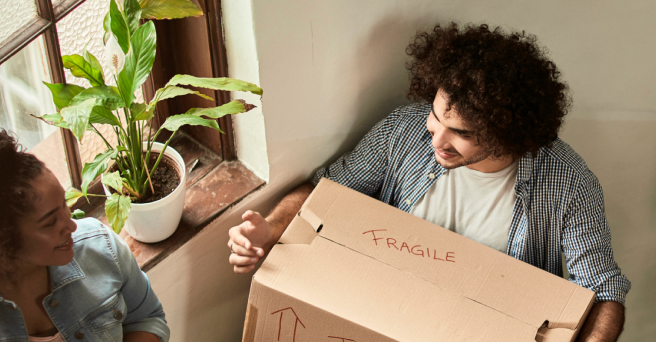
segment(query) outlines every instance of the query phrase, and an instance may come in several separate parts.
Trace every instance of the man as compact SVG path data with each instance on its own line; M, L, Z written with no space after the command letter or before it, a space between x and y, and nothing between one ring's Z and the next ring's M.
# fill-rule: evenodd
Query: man
M460 28L455 23L446 27L436 26L432 31L419 33L406 52L414 58L407 68L413 73L408 96L427 102L401 107L375 126L355 148L327 168L319 170L310 184L304 184L287 195L266 219L250 210L243 215L244 223L230 230L231 263L237 273L249 272L274 245L321 177L325 177L446 228L552 273L562 277L561 251L565 255L570 280L597 293L596 302L579 336L579 341L616 341L624 324L624 301L631 284L614 261L600 184L581 158L565 143L558 138L558 132L570 105L566 85L559 80L560 72L535 43L535 37L519 33L506 34L498 28L492 31L485 25Z

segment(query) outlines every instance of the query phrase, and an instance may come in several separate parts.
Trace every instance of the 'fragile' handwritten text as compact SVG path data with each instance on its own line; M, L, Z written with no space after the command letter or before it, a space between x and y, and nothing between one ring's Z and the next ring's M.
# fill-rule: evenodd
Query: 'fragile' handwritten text
M422 245L413 245L412 247L403 241L398 241L394 238L390 237L385 237L385 234L380 232L385 232L388 230L371 230L361 233L364 234L371 234L372 240L376 246L388 247L390 249L395 249L400 252L404 252L404 249L407 253L425 258L431 258L429 259L450 262L456 262L455 257L455 252L450 251L443 253L438 253L436 249L432 248L432 256L431 253L431 248L426 247L422 247Z

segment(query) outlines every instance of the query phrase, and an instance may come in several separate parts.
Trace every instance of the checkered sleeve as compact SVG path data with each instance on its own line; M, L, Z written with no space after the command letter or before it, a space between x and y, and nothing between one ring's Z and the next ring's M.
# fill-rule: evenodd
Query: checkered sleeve
M323 176L324 177L367 195L371 196L380 190L386 170L388 166L389 150L389 139L399 115L398 110L377 124L369 131L352 151L346 153L328 167L324 167L317 171L311 182L316 186Z
M588 171L573 197L565 217L562 246L571 280L579 285L590 289L596 292L596 302L607 301L612 301L624 304L626 295L631 287L631 283L621 271L614 259L611 244L611 233L606 219L602 189L596 177Z

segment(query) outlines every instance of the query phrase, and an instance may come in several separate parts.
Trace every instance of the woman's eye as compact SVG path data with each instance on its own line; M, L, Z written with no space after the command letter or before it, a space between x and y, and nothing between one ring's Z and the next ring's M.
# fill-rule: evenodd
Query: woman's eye
M57 221L57 219L56 215L53 219L46 224L46 227L50 227L55 225Z

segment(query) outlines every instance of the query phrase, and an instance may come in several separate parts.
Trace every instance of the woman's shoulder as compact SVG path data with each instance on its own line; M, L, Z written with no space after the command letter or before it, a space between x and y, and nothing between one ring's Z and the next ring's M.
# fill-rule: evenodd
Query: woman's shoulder
M75 220L77 226L77 230L73 234L73 239L78 240L83 239L89 235L108 234L108 229L102 222L95 218L85 218L83 219Z
M95 218L86 218L84 219L76 220L77 226L77 230L73 233L73 237L76 259L83 254L86 255L91 255L104 256L117 262L116 249L116 242L114 239L114 235L115 235L111 229Z

